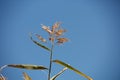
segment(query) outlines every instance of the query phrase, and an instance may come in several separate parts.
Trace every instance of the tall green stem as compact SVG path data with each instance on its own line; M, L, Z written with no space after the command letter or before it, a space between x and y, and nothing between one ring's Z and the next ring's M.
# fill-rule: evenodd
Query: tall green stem
M50 56L49 69L48 76L48 80L50 80L51 73L52 63L52 58L53 52L54 42L52 42L51 53L50 51Z

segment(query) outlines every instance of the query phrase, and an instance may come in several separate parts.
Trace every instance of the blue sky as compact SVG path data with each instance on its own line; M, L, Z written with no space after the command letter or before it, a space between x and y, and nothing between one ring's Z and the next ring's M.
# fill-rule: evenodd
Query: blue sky
M58 0L60 1L54 0L0 0L0 45L0 64L1 66L7 64L35 64L48 66L48 63L49 53L43 49L42 49L37 46L30 40L29 36L29 32L31 32L41 34L46 37L48 35L41 28L40 24L44 24L50 26L56 22L57 21L63 22L62 23L63 28L67 29L66 35L64 36L69 38L69 42L65 43L65 44L60 46L56 46L54 52L54 59L58 59L70 64L79 70L90 76L95 80L117 80L120 78L119 73L120 75L120 61L119 63L120 57L120 30L120 1L118 0L62 0ZM15 69L11 68L8 68L4 69L3 73L7 78L8 76L8 80L22 80L22 72L27 72L33 79L34 80L47 80L46 76L47 72L48 71L34 71ZM86 80L86 79L69 70L67 70L64 74L60 76L57 80ZM53 64L53 71L52 76L64 67L57 65L58 64Z

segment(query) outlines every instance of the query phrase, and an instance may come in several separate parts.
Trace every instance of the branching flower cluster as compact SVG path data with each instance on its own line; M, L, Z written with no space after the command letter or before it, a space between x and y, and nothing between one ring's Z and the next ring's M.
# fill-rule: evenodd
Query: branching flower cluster
M0 68L0 80L7 80L7 78L3 76L2 72L3 68L9 67L14 68L24 69L29 70L48 70L48 74L47 79L50 80L56 80L64 71L69 69L70 70L71 70L80 75L89 80L93 80L93 79L80 71L73 67L71 65L64 62L60 60L55 59L54 61L53 58L53 49L55 45L54 44L54 43L61 44L62 44L68 41L68 39L64 37L61 36L67 31L64 29L62 29L61 25L60 27L60 22L56 22L51 28L42 24L41 26L42 26L41 28L47 32L49 34L48 39L48 40L44 38L40 35L39 34L35 34L40 41L46 43L44 42L50 41L51 43L51 48L48 47L37 41L33 39L31 34L30 33L30 38L33 42L34 43L41 48L45 49L45 50L49 51L49 56L50 54L49 59L49 63L48 67L46 67L42 65L26 64L11 64L5 65L1 67ZM53 76L51 76L52 72L52 63L55 63L60 65L64 67L62 70ZM23 72L23 74L24 80L32 80L32 79L27 73Z
M51 42L58 41L55 43L61 44L68 41L68 39L63 37L61 37L64 33L65 31L66 33L66 30L61 28L60 24L61 23L57 22L52 26L52 29L51 29L48 27L42 24L41 23L42 29L43 29L47 32L49 33L49 39ZM43 42L46 42L47 40L43 38L43 37L37 34L36 35L38 38L39 39Z

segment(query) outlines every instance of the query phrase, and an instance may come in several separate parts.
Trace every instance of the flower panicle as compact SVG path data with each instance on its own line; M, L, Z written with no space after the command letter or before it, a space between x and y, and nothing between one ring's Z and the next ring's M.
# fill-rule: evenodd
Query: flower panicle
M68 41L68 39L66 38L60 38L60 36L62 36L65 31L66 33L66 30L61 28L60 27L60 22L56 22L52 27L51 30L49 27L42 24L41 25L43 30L44 30L50 34L49 40L52 42L56 41L58 44L63 44L63 43ZM39 35L38 34L36 35L38 38L39 39L43 42L46 42L46 40Z

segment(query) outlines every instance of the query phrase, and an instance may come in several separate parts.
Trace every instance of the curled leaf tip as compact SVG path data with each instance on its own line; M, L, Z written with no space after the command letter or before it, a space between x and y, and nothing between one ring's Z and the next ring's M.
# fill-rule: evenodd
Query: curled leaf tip
M3 65L5 66L0 67L0 73L1 73L3 69L7 67L7 65Z

